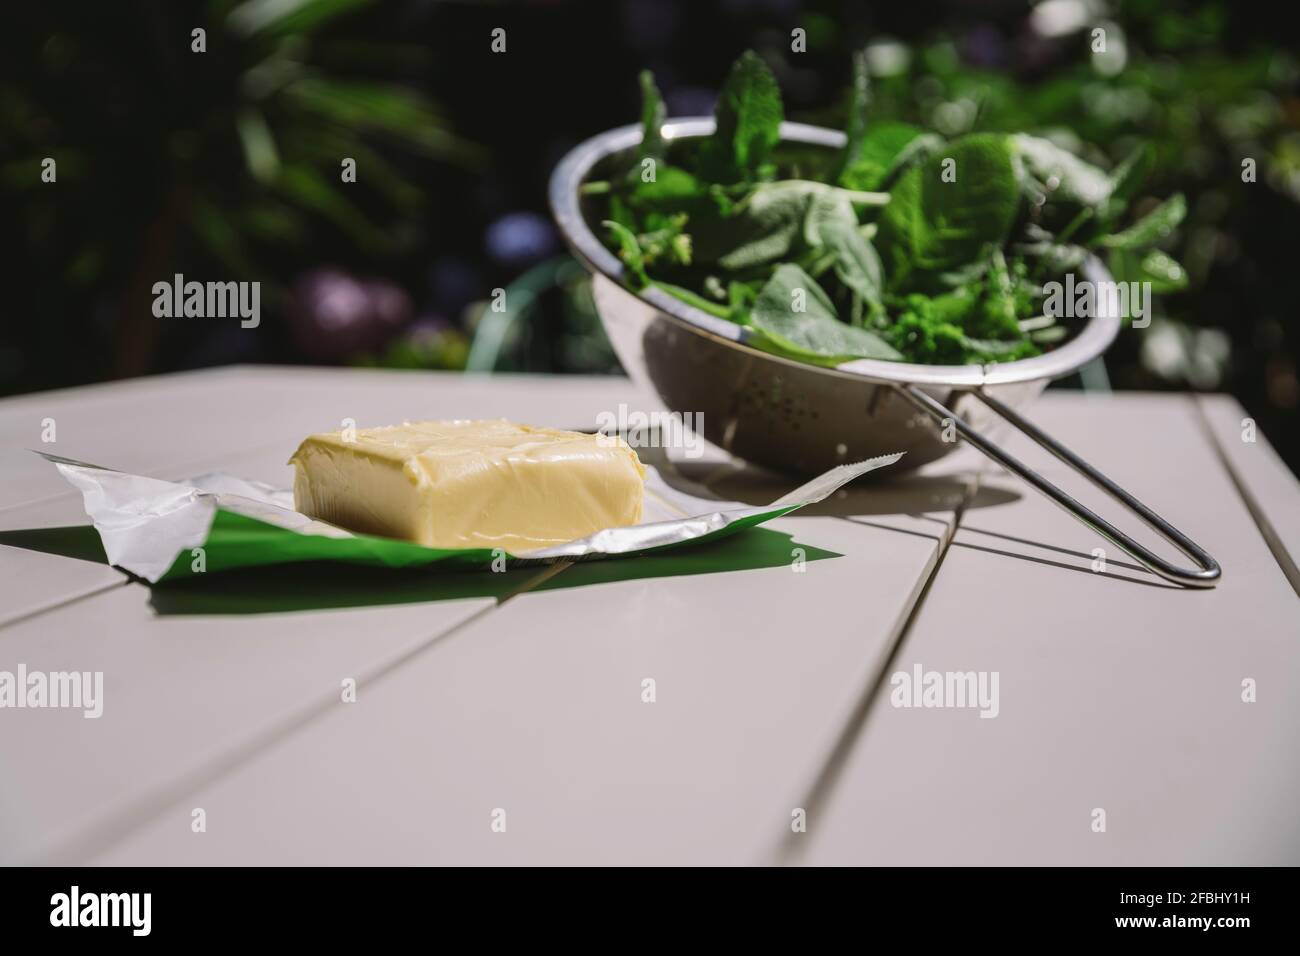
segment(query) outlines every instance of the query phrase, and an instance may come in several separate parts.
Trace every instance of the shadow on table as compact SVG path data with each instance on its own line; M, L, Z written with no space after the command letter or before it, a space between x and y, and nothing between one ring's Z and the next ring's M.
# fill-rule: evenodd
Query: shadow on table
M519 568L502 572L433 572L427 569L388 569L326 561L271 565L216 573L152 587L150 603L159 615L214 614L257 614L373 606L488 597L500 601L522 591L554 590L615 582L791 566L798 548L805 563L839 557L838 553L795 541L791 535L766 528L751 528L725 538L636 557ZM108 565L98 533L88 525L38 529L0 531L0 544Z
M152 588L150 602L159 615L258 614L416 603L486 597L500 601L520 592L553 590L624 581L791 566L794 548L802 549L805 562L841 557L834 552L795 542L790 535L763 528L753 528L717 541L633 558L580 562L568 565L535 566L500 572L440 573L417 569L388 569L329 562L299 563L228 571Z
M954 540L951 546L997 556L1032 562L1064 570L1095 576L1099 573L1094 567L1096 555L963 524L960 535L967 540ZM1171 590L1186 590L1178 585L1163 580L1141 565L1112 558L1106 558L1105 579ZM1075 559L1071 562L1042 555L1030 555L1017 548L1016 544ZM968 540L972 534L1010 543L1006 546L995 546L989 543L981 544ZM1138 576L1117 573L1116 568L1134 572Z
M824 500L801 509L799 514L846 517L920 514L952 511L960 505L968 492L971 476L966 474L938 475L908 474L892 477L886 471L868 475L843 487ZM741 502L747 505L766 505L800 486L804 482L751 465L720 465L715 462L672 461L668 466L655 462L660 474L669 485L694 496ZM981 486L965 505L966 511L1011 503L1020 499L1020 493L1003 487Z
M89 525L0 531L0 544L29 550L103 564L108 563L99 534Z
M498 573L484 572L437 573L424 569L388 569L332 562L295 563L233 570L151 587L151 603L158 614L252 614L384 605L486 597L501 600L524 590L552 590L615 582L791 566L797 547L806 563L842 556L837 553L794 541L791 535L764 528L752 528L716 541L629 558L521 568ZM0 544L102 564L108 564L99 536L90 525L0 532Z

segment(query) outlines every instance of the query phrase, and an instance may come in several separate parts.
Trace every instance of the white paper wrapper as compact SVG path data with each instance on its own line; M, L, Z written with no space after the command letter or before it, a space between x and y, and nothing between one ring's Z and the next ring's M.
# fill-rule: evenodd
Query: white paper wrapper
M293 511L292 492L223 473L206 474L181 482L169 482L41 453L83 496L84 507L101 538L109 562L150 582L157 582L173 568L179 556L206 545L218 511L238 515L293 534L314 537L321 546L305 559L361 560L367 563L391 563L382 557L385 549L399 553L402 566L454 556L457 552L357 535ZM824 499L852 479L900 460L901 453L835 467L765 507L693 497L669 485L652 466L647 466L645 521L635 526L605 529L583 539L510 558L513 563L548 562L629 555L665 548L724 532L734 526L749 526ZM354 548L332 547L321 539L375 542L374 553L357 556ZM483 554L477 548L458 553L468 558ZM295 548L296 559L303 559L303 548ZM246 563L274 563L260 559Z

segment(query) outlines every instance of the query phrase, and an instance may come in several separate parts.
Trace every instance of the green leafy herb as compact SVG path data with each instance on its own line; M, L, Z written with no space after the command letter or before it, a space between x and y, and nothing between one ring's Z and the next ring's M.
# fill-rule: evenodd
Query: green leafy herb
M850 156L839 178L839 184L847 188L863 190L876 190L882 188L901 170L916 160L931 154L942 145L942 138L905 123L890 121L872 125L861 135L851 153L846 148L846 157Z
M1155 161L1155 151L1150 145L1144 143L1128 155L1110 175L1110 193L1098 218L1100 227L1108 230L1118 219L1137 194L1148 177Z
M1033 356L1069 336L1075 327L1045 309L1043 283L1081 270L1089 255L1107 255L1116 280L1149 283L1153 292L1177 292L1188 282L1182 266L1154 247L1177 226L1187 209L1178 195L1121 231L1114 231L1142 190L1153 161L1151 148L1142 145L1108 172L1048 139L1024 134L976 133L949 140L899 122L872 122L870 83L862 57L855 58L844 149L836 151L779 142L783 109L775 78L752 51L735 62L719 95L714 135L672 143L662 138L665 107L651 76L641 76L643 138L624 169L582 189L605 208L609 242L626 267L625 280L637 289L651 285L693 307L746 328L750 345L799 361L831 366L861 358L937 364L997 363Z
M726 319L731 317L731 310L701 296L689 289L666 282L655 281L651 283L656 287L681 300L714 316Z
M1020 185L1008 137L982 133L955 141L927 161L908 170L897 182L881 218L879 242L893 283L905 289L933 288L933 274L950 270L981 257L987 248L1004 244L1019 210Z
M1113 249L1133 250L1146 248L1167 237L1183 219L1186 213L1186 205L1184 197L1180 194L1175 194L1133 225L1121 232L1106 236L1101 240L1103 245Z
M1112 182L1106 173L1046 139L1027 135L1016 135L1014 140L1027 172L1035 185L1046 198L1087 207L1096 207L1106 202L1112 192Z
M657 162L663 158L666 152L666 143L662 134L662 127L667 118L666 107L650 71L642 71L639 78L642 97L642 139L637 156L643 162L647 159Z
M704 162L714 181L726 183L760 179L771 152L779 140L779 130L784 114L779 88L771 71L753 51L747 51L733 66L721 91L715 111L716 128L705 149Z
M1112 268L1117 281L1150 283L1152 292L1158 294L1178 292L1187 287L1188 279L1185 269L1169 255L1159 250L1150 250L1139 252L1124 250L1112 254Z
M640 286L645 286L649 281L644 265L644 258L637 237L630 229L618 222L607 220L602 223L615 238L619 246L619 256L632 275L636 279Z
M866 303L874 316L883 312L884 279L880 259L871 243L863 237L856 224L834 221L824 223L821 228L822 243L834 254L834 268L836 276L846 286L851 289Z
M852 83L850 89L850 101L845 130L846 142L840 164L840 175L842 180L845 171L858 159L867 133L869 121L868 116L871 92L870 76L865 52L860 51L854 54L852 62Z
M855 358L898 359L902 356L874 332L850 326L839 321L834 305L821 287L797 265L785 264L778 267L758 296L752 311L751 326L762 334L760 344L776 345L779 351L822 364L838 362Z

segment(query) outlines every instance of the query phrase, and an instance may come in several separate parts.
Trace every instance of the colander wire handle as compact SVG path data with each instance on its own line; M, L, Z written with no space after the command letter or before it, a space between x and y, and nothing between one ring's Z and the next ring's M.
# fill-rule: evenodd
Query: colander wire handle
M897 389L905 398L941 425L951 422L961 437L1006 469L1021 478L1084 524L1137 560L1152 572L1169 581L1186 587L1214 587L1221 575L1220 566L1211 555L1168 522L1092 466L1002 403L979 390L970 392L998 415L1111 496L1194 562L1198 571L1175 566L1111 524L1051 482L1021 462L967 423L947 407L913 385L897 385Z

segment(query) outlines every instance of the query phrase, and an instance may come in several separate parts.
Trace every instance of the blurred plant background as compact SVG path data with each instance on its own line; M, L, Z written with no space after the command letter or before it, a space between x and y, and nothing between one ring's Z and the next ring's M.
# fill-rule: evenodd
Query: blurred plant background
M1237 395L1292 466L1300 468L1300 321L1290 288L1300 224L1300 66L1282 25L1260 9L1154 0L1011 0L894 4L853 0L548 0L488 2L325 0L128 0L112 3L46 1L0 12L0 175L4 284L0 395L231 362L360 364L412 368L614 373L619 366L599 328L583 272L564 252L544 203L547 175L565 151L589 135L638 117L637 71L653 69L673 115L707 114L725 70L744 48L756 48L777 72L792 118L841 127L852 51L867 50L877 117L905 119L953 135L972 130L1020 130L1049 135L1108 167L1144 139L1158 150L1150 194L1187 193L1191 210L1170 249L1189 271L1189 290L1166 298L1150 329L1126 330L1105 361L1114 388L1227 390ZM255 331L234 321L153 318L151 285L180 272L188 279L261 281L263 322ZM44 157L57 159L57 185L39 179ZM487 309L494 290L505 288L508 312ZM806 30L807 53L790 52L794 28ZM356 159L356 183L340 181L344 157ZM193 29L206 30L206 53L191 52ZM491 51L492 30L506 30L506 53ZM1106 52L1092 51L1095 29L1106 30ZM1242 181L1245 161L1252 161L1256 182Z

